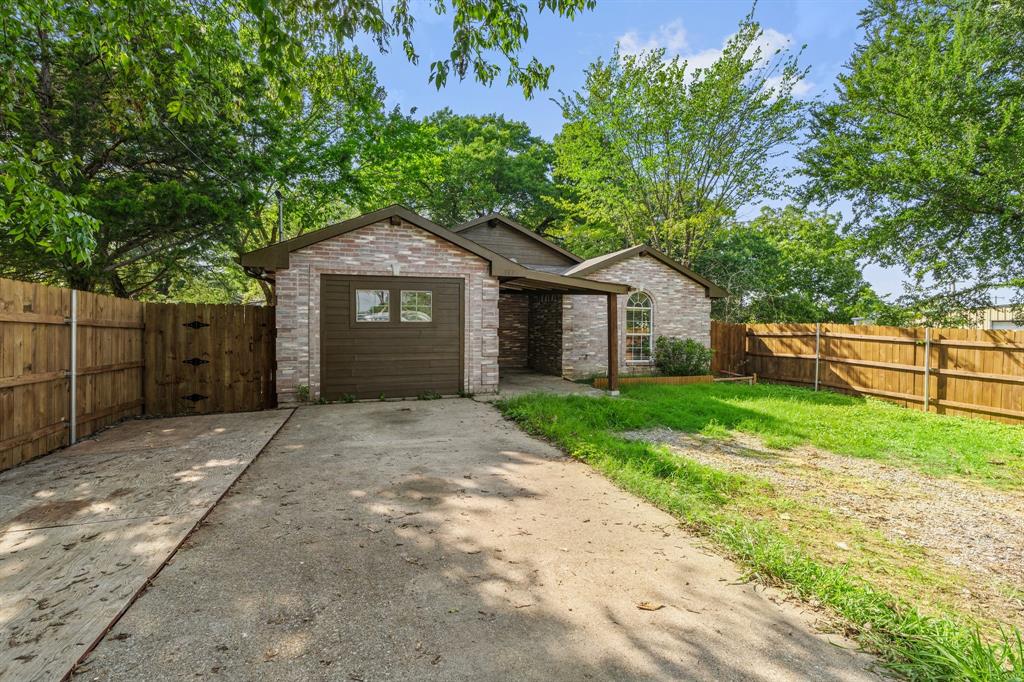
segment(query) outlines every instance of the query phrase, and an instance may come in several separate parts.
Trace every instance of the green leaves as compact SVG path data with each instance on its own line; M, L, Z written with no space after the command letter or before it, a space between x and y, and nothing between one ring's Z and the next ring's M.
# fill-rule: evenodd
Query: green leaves
M1024 89L1020 84L1024 65L1024 10L1019 3L996 3L979 0L874 0L863 13L864 40L856 49L837 87L837 101L817 106L812 117L811 146L800 155L810 181L805 189L808 200L829 202L841 197L853 203L854 215L849 227L863 240L870 254L882 264L902 266L921 288L924 299L964 290L964 281L983 286L1004 284L1024 268L1024 198L1020 190L1024 183Z
M442 225L451 226L488 213L502 212L534 228L544 228L559 215L551 202L557 190L550 178L553 150L549 143L533 135L526 123L508 120L499 115L459 116L444 108L420 121L407 119L378 145L368 150L363 176L368 190L365 208L375 208L388 203L404 203Z
M850 322L854 315L881 313L885 303L872 292L862 276L858 262L859 252L855 241L841 237L838 232L840 216L804 211L794 207L782 209L763 209L759 216L748 223L736 223L717 233L695 262L695 268L731 293L729 297L712 303L714 318L729 322Z
M0 157L4 169L3 188L0 192L0 229L6 232L13 242L30 242L54 253L67 255L74 261L85 262L95 241L93 236L98 223L85 212L86 205L83 200L54 188L46 180L48 170L66 184L74 178L72 162L48 161L52 156L52 151L46 143L40 142L28 153L7 141L0 141ZM43 166L48 163L49 169Z
M285 0L225 0L185 3L174 0L105 0L101 3L65 3L54 0L11 0L0 7L5 42L0 92L0 139L7 140L3 160L25 169L37 167L23 190L6 191L4 214L9 234L20 241L33 241L50 253L74 252L77 261L87 260L96 218L84 215L87 205L73 194L81 189L79 177L96 173L103 164L103 143L125 149L129 140L167 125L214 126L221 121L241 124L259 102L239 102L239 91L258 80L262 87L246 96L267 98L296 115L306 106L311 79L295 77L313 62L344 58L356 35L370 35L382 51L398 39L409 61L418 61L413 39L414 20L407 0L397 0L387 8L374 0L302 3ZM430 78L441 87L451 73L489 84L505 71L508 83L521 86L526 97L546 86L552 69L533 59L524 64L518 56L528 36L526 7L516 0L436 0L433 10L452 19L451 52L432 65ZM539 0L538 8L568 18L594 6L594 0ZM91 105L102 95L102 114L86 105L72 127L68 110L75 99ZM176 155L148 161L149 166L167 164L173 177ZM67 136L76 127L98 137L83 141ZM96 158L71 152L94 142ZM32 149L46 149L47 159L32 158ZM336 78L332 86L341 91L348 86ZM346 74L344 68L326 79ZM335 170L324 168L325 179Z
M663 49L630 56L616 51L609 61L598 60L587 69L584 88L561 99L565 125L555 141L557 178L565 184L565 194L559 206L569 214L570 224L584 223L584 230L566 229L565 236L570 245L586 256L605 248L646 242L688 263L704 249L709 239L740 207L780 195L782 174L773 161L781 145L795 141L802 122L802 106L792 93L806 72L798 66L797 55L787 51L765 56L755 49L762 29L748 16L726 45L720 58L707 68L693 69L681 57L668 58Z

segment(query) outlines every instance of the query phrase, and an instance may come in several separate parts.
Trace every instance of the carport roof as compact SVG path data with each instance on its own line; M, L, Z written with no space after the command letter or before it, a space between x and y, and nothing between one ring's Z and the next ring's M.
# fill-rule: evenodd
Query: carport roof
M591 280L581 277L563 275L535 270L519 264L425 218L405 207L397 204L380 210L364 214L291 239L243 254L239 260L242 267L269 271L289 268L289 253L328 239L333 238L375 223L386 221L396 224L405 221L488 261L490 265L491 275L498 278L504 288L542 292L595 294L626 293L631 289L628 285Z

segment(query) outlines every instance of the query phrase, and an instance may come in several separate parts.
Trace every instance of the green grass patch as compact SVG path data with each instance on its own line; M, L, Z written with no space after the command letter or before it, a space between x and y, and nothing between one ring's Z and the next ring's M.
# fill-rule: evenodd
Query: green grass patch
M839 454L905 464L932 475L964 477L994 487L1024 488L1024 428L983 420L927 414L880 400L779 385L762 384L751 386L723 383L686 385L623 385L623 398L602 413L615 423L638 429L660 426L722 439L735 431L758 436L767 447L785 449L806 443Z
M1024 680L1024 645L1018 630L1002 629L982 635L980 626L969 618L926 615L907 601L856 575L849 564L819 560L803 545L754 512L766 508L764 500L772 497L771 485L745 476L721 471L677 456L664 447L619 438L615 432L660 426L717 436L737 429L791 445L807 442L826 448L826 443L841 443L847 447L828 447L835 451L911 462L934 471L981 477L985 469L981 451L958 433L955 427L920 422L942 421L946 418L917 414L902 423L916 437L894 430L902 416L887 412L901 410L878 402L775 386L743 387L720 385L663 386L631 385L620 399L543 395L518 396L498 403L504 413L529 431L555 442L571 455L590 464L625 489L647 499L722 546L754 579L788 588L801 597L827 606L846 621L847 633L880 657L891 670L914 680ZM1012 429L978 421L974 437L981 433L1020 447ZM891 444L885 455L848 442L864 435L874 442ZM941 466L940 457L952 449L969 466ZM861 433L877 420L886 435L878 438ZM776 496L769 507L794 508L800 505ZM835 428L847 428L846 438L835 438L827 432ZM956 425L976 428L973 422L950 420ZM841 414L843 407L860 416ZM813 423L800 424L800 415Z

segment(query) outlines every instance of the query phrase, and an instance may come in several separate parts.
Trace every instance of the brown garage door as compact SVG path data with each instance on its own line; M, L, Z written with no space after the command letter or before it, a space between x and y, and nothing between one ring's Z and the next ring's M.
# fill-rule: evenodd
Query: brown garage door
M324 275L321 282L321 394L325 399L335 400L350 396L362 398L418 396L425 393L456 394L462 389L463 363L463 283L461 279L390 277L364 277Z

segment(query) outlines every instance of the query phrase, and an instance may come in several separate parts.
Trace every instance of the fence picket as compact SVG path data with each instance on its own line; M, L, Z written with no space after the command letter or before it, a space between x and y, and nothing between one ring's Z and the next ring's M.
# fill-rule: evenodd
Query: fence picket
M919 405L926 411L1024 424L1024 332L957 329L930 329L826 324L819 327L814 324L756 324L742 325L713 322L711 334L715 372L732 372L740 366L746 374L756 373L761 380L831 388L850 393L876 395L907 405ZM742 337L745 343L741 346L736 340Z
M123 418L142 414L165 415L205 412L256 410L274 406L273 309L232 306L153 304L78 291L77 359L77 434L79 439ZM0 472L69 443L71 330L69 325L71 290L0 278ZM199 387L210 393L199 410L181 398L198 391L191 365L183 363L194 350L217 366ZM195 349L183 325L196 317L184 318L186 311L193 315L216 315L217 326Z

